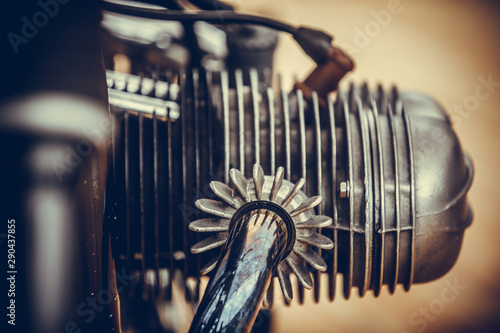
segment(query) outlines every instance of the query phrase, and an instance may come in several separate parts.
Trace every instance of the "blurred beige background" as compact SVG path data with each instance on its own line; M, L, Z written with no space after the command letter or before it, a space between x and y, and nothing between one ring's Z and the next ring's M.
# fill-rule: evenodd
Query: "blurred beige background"
M371 40L361 43L356 38L356 29L364 30L374 18L370 11L388 10L388 1L345 1L307 0L254 1L232 0L243 10L263 14L297 24L319 27L335 35L337 45L351 45L357 48L353 54L358 66L343 84L350 80L358 82L366 80L373 85L380 82L388 86L395 83L402 89L420 90L434 96L454 117L455 127L464 148L472 156L475 166L475 180L469 196L475 215L473 225L466 233L461 255L454 269L442 279L425 285L414 285L408 294L401 287L391 296L386 288L377 300L371 292L361 299L355 295L349 300L344 300L339 289L334 303L328 303L325 288L320 304L314 304L311 293L307 293L305 305L294 304L288 308L278 301L273 310L273 332L500 332L500 222L497 217L500 210L499 152L500 122L500 5L492 1L460 1L400 0L397 14L392 14L385 27L379 24L379 31L373 27ZM313 67L312 62L305 57L288 36L283 36L276 58L277 69L289 77L286 83L292 84L291 75L296 74L303 79ZM454 105L463 103L467 96L473 96L479 84L478 76L487 80L490 75L492 80L499 83L475 110L459 114ZM455 280L468 287L442 309L438 305L441 293ZM437 315L431 313L428 319L418 311L435 306Z

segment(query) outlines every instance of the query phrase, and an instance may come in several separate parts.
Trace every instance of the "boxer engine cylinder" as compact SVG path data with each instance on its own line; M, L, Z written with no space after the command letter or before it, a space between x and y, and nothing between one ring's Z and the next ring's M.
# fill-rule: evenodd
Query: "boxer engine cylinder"
M464 153L445 113L435 101L423 94L382 88L370 89L367 84L353 85L325 101L314 93L307 99L300 89L289 93L283 89L273 89L262 82L256 69L214 72L195 69L189 72L169 73L165 82L158 81L149 93L163 93L164 103L138 108L131 102L142 95L138 77L108 71L109 97L122 94L121 105L111 107L122 136L114 138L114 204L112 224L113 234L112 245L118 266L122 265L142 276L149 276L156 282L148 287L151 297L171 297L172 273L177 269L197 280L193 299L199 298L199 276L215 268L221 248L227 241L228 221L235 211L219 191L226 191L233 201L239 187L232 175L233 168L251 182L256 164L261 167L263 175L276 177L281 166L283 179L291 184L304 183L301 189L307 197L321 196L323 200L312 209L316 213L332 219L326 227L310 228L331 242L333 246L322 246L320 241L310 241L307 250L310 256L282 268L286 278L279 279L286 303L292 300L287 290L288 273L294 272L298 277L298 301L304 302L304 288L313 288L315 301L319 300L321 270L328 274L328 293L330 300L334 299L338 274L343 274L343 294L348 299L354 286L362 297L370 289L379 296L383 284L393 293L399 283L408 291L412 284L435 280L451 269L459 253L464 231L471 223L472 215L465 198L473 176L472 162ZM265 306L273 306L274 287L272 281L264 301ZM222 224L202 224L214 216L223 218ZM244 83L243 77L248 75L249 83ZM210 200L208 206L197 203ZM191 221L200 221L197 225L190 226Z
M0 147L7 166L3 179L9 188L5 199L19 236L17 240L18 277L17 312L28 314L18 325L19 330L39 332L63 330L145 332L185 331L180 318L189 323L189 313L197 312L190 331L249 332L261 306L271 308L276 294L282 292L285 303L304 302L305 289L313 289L315 302L319 300L322 280L332 301L342 276L343 294L347 299L355 288L362 296L370 289L378 296L384 284L393 293L399 283L408 291L412 284L435 280L450 270L458 257L464 232L473 218L465 198L473 177L472 162L462 150L447 115L435 101L422 94L361 84L338 89L338 83L355 65L345 53L331 45L333 37L320 30L235 12L229 5L213 12L213 2L196 1L200 12L184 12L182 4L167 0L170 11L105 2L73 6L52 22L49 30L28 46L24 54L46 54L25 65L26 57L16 57L17 78L3 96L6 100L0 106L0 135L7 144ZM317 66L305 80L290 91L280 83L273 87L272 59L278 38L276 29L290 34ZM210 282L200 302L200 276L210 274ZM96 33L102 8L101 41ZM119 65L119 58L129 58L129 68ZM107 69L107 97L101 55Z

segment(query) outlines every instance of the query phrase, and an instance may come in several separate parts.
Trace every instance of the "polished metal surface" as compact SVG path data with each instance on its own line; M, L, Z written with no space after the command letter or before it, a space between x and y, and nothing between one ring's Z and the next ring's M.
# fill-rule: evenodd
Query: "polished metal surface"
M348 298L354 286L362 296L371 288L378 296L382 285L388 285L393 292L398 283L409 289L411 285L436 279L451 268L459 252L463 232L472 220L466 204L466 194L472 179L472 165L462 150L446 116L438 104L423 94L400 92L395 88L387 90L380 86L372 90L366 85L352 85L348 91L340 90L335 99L328 99L326 108L320 107L316 93L307 101L299 89L292 99L284 90L276 97L271 88L260 85L255 72L249 74L250 86L243 85L241 72L207 72L196 70L191 73L179 73L182 116L178 119L144 117L140 123L132 112L121 121L129 151L126 164L134 166L140 154L133 142L142 136L146 169L151 168L149 144L154 141L159 170L170 164L172 174L158 173L156 185L149 180L144 183L144 195L158 198L158 202L171 202L170 206L159 205L156 211L145 210L145 214L154 214L161 234L161 216L167 216L173 232L183 237L157 239L159 254L146 242L146 257L159 258L158 265L164 268L169 259L171 267L181 265L186 275L198 277L199 272L206 274L215 268L219 251L227 238L228 221L244 202L283 195L294 187L306 196L322 195L323 203L310 199L318 214L332 217L331 227L311 220L308 225L316 225L316 233L332 241L335 246L329 249L323 237L310 237L311 228L305 229L305 235L297 235L297 244L314 244L315 251L295 251L280 266L285 274L277 273L287 302L292 299L287 274L293 272L298 276L298 300L303 303L304 289L314 288L315 301L319 300L319 270L328 273L328 296L334 300L338 273L343 275L344 296ZM421 152L421 143L427 136L439 136L441 153L430 156ZM144 236L139 231L125 232L130 239L146 237L156 229L146 227ZM140 170L137 164L128 176L130 187L136 181L133 175ZM312 278L299 267L305 261L313 270ZM141 214L136 203L132 215L127 214L130 223ZM188 230L187 224L192 221L191 230L207 232L209 236L203 237ZM186 258L178 261L171 254L180 250ZM264 303L271 306L273 292L269 292ZM446 249L436 249L444 239L449 243ZM156 128L156 132L138 131L139 127ZM281 184L280 191L272 190L275 181ZM145 257L127 255L128 260ZM261 162L260 167L252 167L257 160ZM156 187L158 196L149 193ZM293 204L293 209L297 208L301 201ZM233 74L235 86L230 86ZM454 167L445 173L450 164ZM173 161L182 161L182 166Z
M424 283L441 277L453 268L460 251L465 229L473 222L467 198L474 172L471 160L463 151L449 119L439 104L424 94L353 84L346 90L336 91L341 78L355 66L346 54L330 44L332 37L318 30L283 25L301 34L293 36L319 66L290 92L281 85L273 91L272 61L276 32L271 37L265 62L257 61L255 43L264 41L257 35L245 45L224 40L242 41L244 36L231 36L206 22L161 24L104 13L102 44L97 40L98 3L73 7L71 16L51 14L40 4L52 22L29 46L11 43L19 60L6 61L18 72L8 79L13 89L3 97L12 100L0 105L0 137L10 145L1 147L2 155L9 164L4 177L12 190L6 205L20 222L20 265L18 314L29 314L17 326L22 331L69 331L166 332L184 330L175 320L188 318L197 309L191 332L249 332L260 308L273 306L273 277L277 275L286 305L293 299L291 273L296 274L298 301L304 303L304 289L313 289L314 301L319 302L321 272L328 274L328 297L334 300L338 274L342 274L344 296L348 299L355 288L362 297L370 290L378 297L384 284L392 294L400 284L407 292L414 283ZM120 68L116 59L129 59L124 73L107 70L107 95L101 57L108 68ZM212 276L200 304L200 273ZM204 13L162 14L181 20ZM490 77L485 87L491 94L496 84ZM110 128L97 129L103 116ZM435 145L431 154L426 146L430 137ZM189 311L179 311L181 302ZM168 2L174 9L182 4ZM83 313L82 306L93 306ZM230 10L225 15L238 16Z
M329 217L314 214L314 208L322 202L322 196L307 197L302 190L306 180L300 179L295 185L284 179L284 167L279 167L274 176L265 176L260 165L255 164L253 168L253 175L252 179L246 179L238 169L230 169L230 176L235 189L216 181L210 183L211 189L220 200L206 199L200 199L196 201L196 205L199 210L217 217L193 221L189 227L192 231L205 232L212 232L216 230L220 230L216 235L202 240L191 248L192 253L201 253L226 244L231 231L229 221L239 214L250 203L259 202L275 204L285 210L293 224L287 234L289 246L284 257L279 262L276 274L287 302L291 302L293 295L289 274L293 272L297 277L302 286L310 290L313 285L311 277L306 267L306 263L316 270L325 271L327 267L325 262L313 249L333 249L333 244L330 239L316 232L317 228L328 227L332 221ZM202 273L205 274L215 267L212 259L207 265L202 268ZM267 307L273 303L272 294L266 294L270 299L266 298L264 303Z
M272 202L259 200L249 202L240 207L238 211L231 220L227 242L224 246L219 260L191 325L190 332L250 332L265 294L277 267L280 262L291 250L291 243L294 239L294 228L291 216L280 206Z

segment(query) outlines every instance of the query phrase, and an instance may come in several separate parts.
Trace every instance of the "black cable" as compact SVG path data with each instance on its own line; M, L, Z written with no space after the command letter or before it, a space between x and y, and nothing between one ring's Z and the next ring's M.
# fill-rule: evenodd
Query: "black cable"
M183 9L176 1L172 0L144 0L140 2L160 6L166 9L171 10L183 10Z
M211 11L218 10L226 10L233 11L234 9L233 7L227 4L220 1L214 0L189 0L189 2L193 4L199 8L203 10L213 10Z
M332 37L324 32L319 30L305 27L295 27L286 23L269 18L253 15L237 13L231 10L190 12L175 10L164 10L134 7L134 6L121 5L105 1L103 1L101 8L108 11L121 14L151 19L176 21L185 22L204 21L211 24L218 25L237 23L246 23L264 26L277 30L290 33L305 52L308 55L318 64L322 63L328 60L328 54L331 48Z
M289 33L293 35L297 32L297 28L283 22L259 16L246 14L240 14L231 10L211 11L202 11L193 13L189 12L153 9L122 5L109 2L103 1L101 8L108 11L126 15L152 19L178 21L204 21L213 24L250 23L264 26Z

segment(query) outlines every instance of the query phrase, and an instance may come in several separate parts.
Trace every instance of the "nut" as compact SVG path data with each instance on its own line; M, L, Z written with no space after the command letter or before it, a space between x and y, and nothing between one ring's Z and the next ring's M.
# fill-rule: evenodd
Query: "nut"
M347 181L343 182L341 182L339 187L340 197L341 198L349 198L349 182Z

